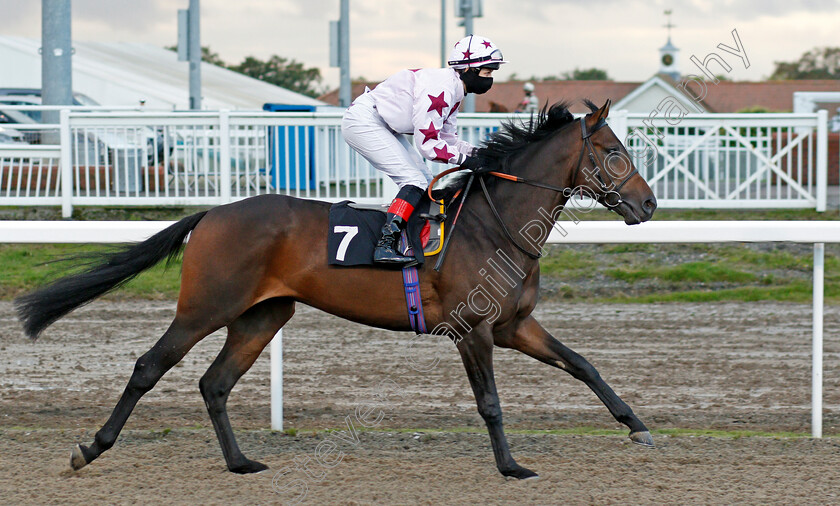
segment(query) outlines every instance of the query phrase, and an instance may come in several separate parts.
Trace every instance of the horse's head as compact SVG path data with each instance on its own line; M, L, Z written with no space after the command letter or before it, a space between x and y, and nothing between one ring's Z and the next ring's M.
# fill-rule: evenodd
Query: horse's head
M591 102L586 101L592 112L579 120L580 126L581 150L572 180L572 187L588 189L598 202L622 216L628 225L636 224L650 220L657 206L656 199L650 187L638 172L620 139L614 133L606 123L611 101L607 101L600 109Z

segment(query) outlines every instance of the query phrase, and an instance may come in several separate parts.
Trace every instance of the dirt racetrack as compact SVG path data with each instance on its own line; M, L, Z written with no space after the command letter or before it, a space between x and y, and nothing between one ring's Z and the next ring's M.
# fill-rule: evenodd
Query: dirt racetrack
M564 430L584 427L620 429L591 391L564 373L510 350L497 350L495 370L512 452L520 463L541 473L541 480L506 481L496 472L486 434L456 352L450 344L367 328L301 306L284 334L285 422L297 435L269 432L269 363L267 351L234 390L229 403L231 420L245 454L270 465L270 471L246 477L228 474L196 384L222 345L222 333L206 338L141 401L114 448L79 473L68 470L69 449L76 443L88 444L118 399L136 361L166 328L174 312L174 302L96 302L51 327L36 344L24 338L9 303L0 303L0 491L4 504L108 502L239 504L293 502L304 493L308 504L611 503L839 503L840 438L655 436L658 448L651 450L632 445L624 435L573 435ZM809 432L811 306L774 303L747 303L634 305L543 303L536 316L555 336L590 360L609 383L651 429L717 429L729 431ZM840 434L840 307L829 307L826 314L824 433ZM354 410L377 401L385 417L375 430L353 433L345 424L354 422ZM331 469L315 463L316 447L326 441L344 454ZM561 433L530 433L557 428Z

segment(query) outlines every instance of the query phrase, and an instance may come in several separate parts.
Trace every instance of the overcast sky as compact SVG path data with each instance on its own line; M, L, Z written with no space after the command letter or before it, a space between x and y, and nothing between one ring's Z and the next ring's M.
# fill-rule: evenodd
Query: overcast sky
M519 77L554 75L576 68L605 68L613 79L623 81L644 81L658 70L658 50L666 41L664 9L673 9L673 42L679 49L680 70L685 74L698 72L688 59L692 54L702 58L722 43L735 47L731 31L737 29L750 62L748 70L736 57L721 53L733 67L730 76L738 80L760 80L772 73L774 60L794 60L814 46L840 46L840 0L686 0L682 1L588 0L484 0L484 16L475 20L475 32L492 39L510 62L496 75L503 80L515 72ZM339 17L339 0L201 0L201 41L229 63L237 63L249 54L264 59L275 53L322 69L326 85L338 85L338 70L329 68L328 21ZM379 80L403 68L440 65L440 0L351 0L351 76ZM188 0L72 0L72 36L76 40L142 42L165 47L176 42L178 8L187 8ZM40 0L0 0L3 21L0 34L41 38ZM463 28L457 27L452 0L446 0L447 41L450 46L464 35Z

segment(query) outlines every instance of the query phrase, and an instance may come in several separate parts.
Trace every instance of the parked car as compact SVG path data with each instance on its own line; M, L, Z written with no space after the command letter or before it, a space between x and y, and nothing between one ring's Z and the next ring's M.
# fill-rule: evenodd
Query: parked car
M163 154L162 133L157 133L148 127L139 132L97 132L89 134L87 140L76 138L76 148L81 153L87 152L88 159L92 159L97 152L101 159L109 150L111 156L117 156L117 150L124 154L125 150L143 150L144 145L149 159L153 159L155 146L161 158ZM43 130L39 129L26 130L26 125L34 125L42 123L43 117L42 110L27 110L3 109L3 105L16 106L41 106L41 89L21 88L0 88L0 124L16 124L24 133L24 141L30 144L40 144ZM83 105L99 106L94 100L81 93L74 93L74 105Z
M42 91L40 88L0 88L0 97L26 96L41 97ZM98 102L84 94L75 92L73 94L73 105L82 106L96 106L100 105Z
M32 115L27 114L23 111L10 109L2 109L2 97L0 97L0 126L12 128L8 125L14 125L14 130L23 135L21 141L30 144L41 144L41 138L42 130L38 129L27 129L26 125L37 125L40 123L33 118Z
M0 126L0 145L24 145L28 144L24 139L24 134L20 131L2 126Z

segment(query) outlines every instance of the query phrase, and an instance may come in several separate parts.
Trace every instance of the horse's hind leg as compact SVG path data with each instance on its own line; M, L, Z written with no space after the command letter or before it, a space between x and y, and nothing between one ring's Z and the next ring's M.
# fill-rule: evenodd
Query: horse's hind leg
M198 342L216 329L185 324L184 319L177 316L169 328L152 348L138 359L130 379L122 395L107 422L96 434L93 444L89 447L77 445L71 454L71 468L79 470L113 446L117 437L137 403L144 394L153 388L163 375L183 358L186 353Z
M512 338L504 338L496 342L497 345L515 349L552 366L560 368L583 382L597 395L617 421L629 427L631 440L637 444L653 447L653 440L647 428L633 412L631 408L624 402L600 376L596 369L584 358L558 341L541 326L534 318L530 316L520 322Z
M264 464L247 459L240 450L235 439L226 410L226 403L230 392L238 380L251 366L276 333L294 314L294 301L286 299L269 299L252 307L228 326L228 336L224 347L200 381L199 386L220 444L228 469L233 472L242 474L262 471L268 468Z

